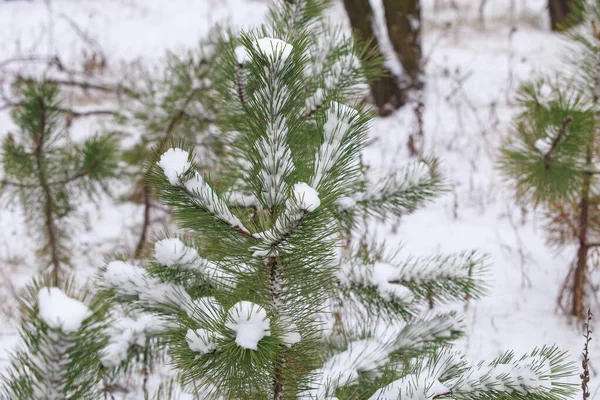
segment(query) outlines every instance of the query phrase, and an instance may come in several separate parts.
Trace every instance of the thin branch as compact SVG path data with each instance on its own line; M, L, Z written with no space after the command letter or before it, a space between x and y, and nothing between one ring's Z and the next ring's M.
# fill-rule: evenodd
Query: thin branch
M550 169L550 157L553 152L564 135L569 125L573 120L572 116L567 116L564 120L561 126L557 135L553 140L550 148L544 156L544 161L545 169L548 170Z
M150 190L148 183L144 177L143 180L144 213L144 217L142 229L136 248L134 258L139 259L141 255L145 245L147 236L147 233L150 223L151 195Z
M118 111L114 110L105 110L101 109L84 111L79 111L74 109L70 109L58 107L53 107L52 110L60 112L65 113L74 118L87 117L91 116L106 115L118 115ZM7 108L16 107L20 107L22 103L16 102L12 102L11 100L5 99L7 102L2 106L0 106L0 111Z
M144 201L144 219L141 233L136 247L135 254L136 259L140 257L147 239L147 232L150 226L151 217L150 210L152 206L150 190L144 176L144 187L143 191ZM192 89L185 99L181 107L170 121L165 131L165 133L158 145L158 151L162 153L165 149L165 145L171 136L173 131L179 122L186 114L185 109L192 100L199 90L200 89ZM235 228L244 234L243 230ZM247 232L247 236L251 236L251 234Z
M63 86L76 87L80 88L83 90L95 90L108 93L124 93L132 97L136 97L135 92L131 89L119 83L115 85L87 82L87 81L70 80L56 79L46 78L45 81L54 84ZM20 78L26 82L34 82L35 79L28 78L22 77Z
M589 365L589 344L591 340L591 332L590 323L592 318L592 314L590 309L588 309L587 316L587 320L584 326L585 333L584 334L585 342L583 354L582 367L583 371L580 375L583 397L582 395L583 400L587 400L590 396L588 385L590 380Z
M48 245L50 249L51 257L51 261L53 265L52 274L52 282L54 286L58 286L61 267L61 263L59 251L58 234L54 219L54 200L47 180L43 157L43 148L45 143L46 129L46 106L43 99L39 97L39 103L41 110L40 134L35 151L35 155L40 183L45 199L44 209L45 217L45 226L48 236Z

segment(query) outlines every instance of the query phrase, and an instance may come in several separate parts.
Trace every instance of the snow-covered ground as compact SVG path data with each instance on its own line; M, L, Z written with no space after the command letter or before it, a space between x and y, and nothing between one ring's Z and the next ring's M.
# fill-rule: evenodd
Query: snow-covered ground
M545 0L488 0L481 16L477 0L424 0L424 54L426 63L425 149L440 158L453 190L434 204L398 222L375 226L374 234L393 248L403 245L403 254L424 255L439 251L451 252L474 248L489 253L491 293L486 299L468 304L467 312L468 336L456 344L472 359L491 358L511 348L520 354L542 344L556 344L571 353L574 361L578 361L583 345L581 328L557 313L556 297L574 254L573 248L560 252L546 246L541 216L533 210L523 210L516 204L495 166L498 145L509 131L511 118L515 113L514 94L520 83L538 73L560 68L562 40L550 32ZM242 28L259 24L266 10L266 2L257 0L36 0L0 2L0 61L30 54L58 54L67 65L79 65L84 55L95 51L108 55L108 73L118 76L123 65L133 62L157 63L167 50L184 49L193 45L218 21ZM109 253L133 251L142 216L142 208L102 198L84 205L76 217L74 232L75 264L84 276L91 275ZM37 268L34 255L35 244L28 239L24 219L17 204L0 198L0 279L11 279L17 286ZM406 142L411 130L411 110L403 110L387 118L375 120L371 135L373 140L364 159L382 175L408 160ZM6 363L6 353L15 343L16 321L8 315L0 317L9 323L0 323L0 366ZM101 128L97 120L76 121L71 133L76 140ZM0 138L14 128L6 111L0 112ZM335 20L345 21L341 2L337 0L330 11ZM592 370L600 361L600 344L592 340ZM3 300L12 296L4 282L0 290L0 301L10 313L10 303ZM592 376L592 398L596 398L597 378Z

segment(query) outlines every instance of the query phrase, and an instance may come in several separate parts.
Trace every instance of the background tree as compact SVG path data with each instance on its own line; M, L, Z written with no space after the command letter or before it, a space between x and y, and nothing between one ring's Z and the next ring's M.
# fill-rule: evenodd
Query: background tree
M74 193L82 193L89 196L104 188L105 180L113 176L118 158L118 152L115 140L110 135L96 136L86 139L82 145L70 144L65 136L68 111L62 108L58 95L58 88L54 85L44 82L23 84L20 102L14 104L12 115L19 131L8 135L2 146L2 163L5 177L0 183L3 196L17 195L28 218L29 227L42 242L39 253L50 268L53 284L57 285L65 266L69 264L69 252L66 245L69 235L69 229L65 225L65 219L73 212L76 202L73 198Z
M387 32L394 53L386 56L396 56L402 68L400 75L396 75L388 69L382 66L383 75L371 82L371 91L375 103L381 115L386 115L407 103L416 104L422 108L421 90L423 86L421 49L421 8L419 0L400 1L384 0L383 5L386 29L379 29L380 33ZM369 0L344 0L344 5L352 26L361 40L369 43L372 48L368 54L373 58L384 58L375 30L373 10Z
M156 194L147 182L147 155L149 150L157 146L166 151L166 145L170 140L184 139L202 149L202 162L204 167L209 167L216 172L217 165L225 164L226 146L216 126L217 112L214 106L212 85L210 74L216 61L214 51L218 37L213 32L197 46L179 55L172 53L167 53L163 75L157 78L148 71L138 71L127 83L127 99L118 118L119 125L128 131L135 130L139 140L125 151L124 157L136 179L133 191L129 199L144 206L143 222L134 254L138 259L146 247L152 220L152 209L156 202Z
M596 252L599 244L595 238L600 231L599 219L600 215L597 175L598 147L598 100L600 93L599 35L595 27L599 17L600 3L596 1L586 9L590 21L581 32L571 36L574 47L569 52L569 60L578 60L572 71L556 80L541 79L523 86L519 99L523 111L516 121L514 132L503 147L500 164L506 175L515 185L517 197L536 205L542 205L548 217L547 227L550 243L561 246L576 244L578 248L576 260L569 272L559 299L559 304L579 319L585 318L587 295L592 289L588 277L591 260L591 252Z
M582 18L579 12L581 5L581 0L548 0L548 7L550 16L551 28L555 31L560 31L571 27L581 22Z

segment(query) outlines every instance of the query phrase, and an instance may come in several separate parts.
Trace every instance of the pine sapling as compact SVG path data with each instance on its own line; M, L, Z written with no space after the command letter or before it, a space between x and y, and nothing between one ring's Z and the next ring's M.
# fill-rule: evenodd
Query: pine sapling
M411 212L435 196L444 183L427 162L408 166L386 180L373 182L364 175L360 160L372 114L356 105L371 67L359 61L364 49L349 36L329 34L336 31L321 19L325 1L277 1L271 6L267 25L223 40L217 49L220 58L214 81L219 103L221 129L232 137L233 164L239 175L230 188L220 188L199 167L195 153L179 142L165 151L158 148L149 179L180 224L181 235L160 237L155 243L153 258L142 262L112 261L103 269L99 282L109 297L138 313L148 313L163 321L152 334L158 344L166 349L181 389L197 398L209 399L332 400L420 398L557 400L569 398L574 388L563 380L574 371L556 347L543 347L519 358L510 352L487 363L470 364L447 345L464 331L460 315L451 311L426 309L431 297L438 304L479 298L485 291L485 264L477 251L404 260L370 246L345 252L345 258L338 257L342 226L354 231L356 215L396 216Z
M590 290L588 272L591 253L596 252L599 244L595 239L600 231L600 198L596 188L598 172L597 119L600 91L600 36L595 27L600 14L600 2L594 1L582 9L589 18L583 29L571 35L571 40L575 46L569 49L568 57L572 60L575 51L576 64L573 70L555 79L542 78L524 85L520 91L519 102L523 111L516 120L514 132L503 147L500 165L508 179L514 184L517 196L521 201L543 206L548 218L549 243L563 247L572 242L578 246L576 260L568 274L559 298L559 305L571 315L579 319L585 318L586 293Z
M31 230L43 242L38 252L50 270L53 284L57 286L69 262L69 253L67 245L69 231L65 225L65 218L71 214L75 206L74 194L81 193L89 196L103 188L106 180L114 175L117 157L117 144L111 136L94 136L85 140L82 145L69 144L65 136L65 114L60 106L59 93L56 86L44 82L37 84L27 84L22 91L22 99L11 114L18 128L18 132L9 134L3 143L2 150L2 163L4 171L4 179L0 181L0 187L4 195L17 195L27 216Z

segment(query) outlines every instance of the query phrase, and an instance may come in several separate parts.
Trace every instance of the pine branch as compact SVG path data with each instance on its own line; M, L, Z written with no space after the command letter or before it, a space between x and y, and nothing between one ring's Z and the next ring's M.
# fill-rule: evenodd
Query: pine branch
M44 154L44 148L47 128L46 123L46 105L41 96L38 100L40 115L39 127L40 131L37 138L37 143L34 152L39 180L44 196L44 208L45 221L44 225L48 236L48 245L50 249L52 268L52 281L54 286L58 286L62 269L62 265L57 228L55 222L56 217L54 214L55 207L52 193L46 177Z
M557 134L554 138L552 142L551 146L544 156L544 164L547 171L550 167L550 157L564 136L569 125L573 122L573 118L571 116L567 116L563 121L559 129Z

